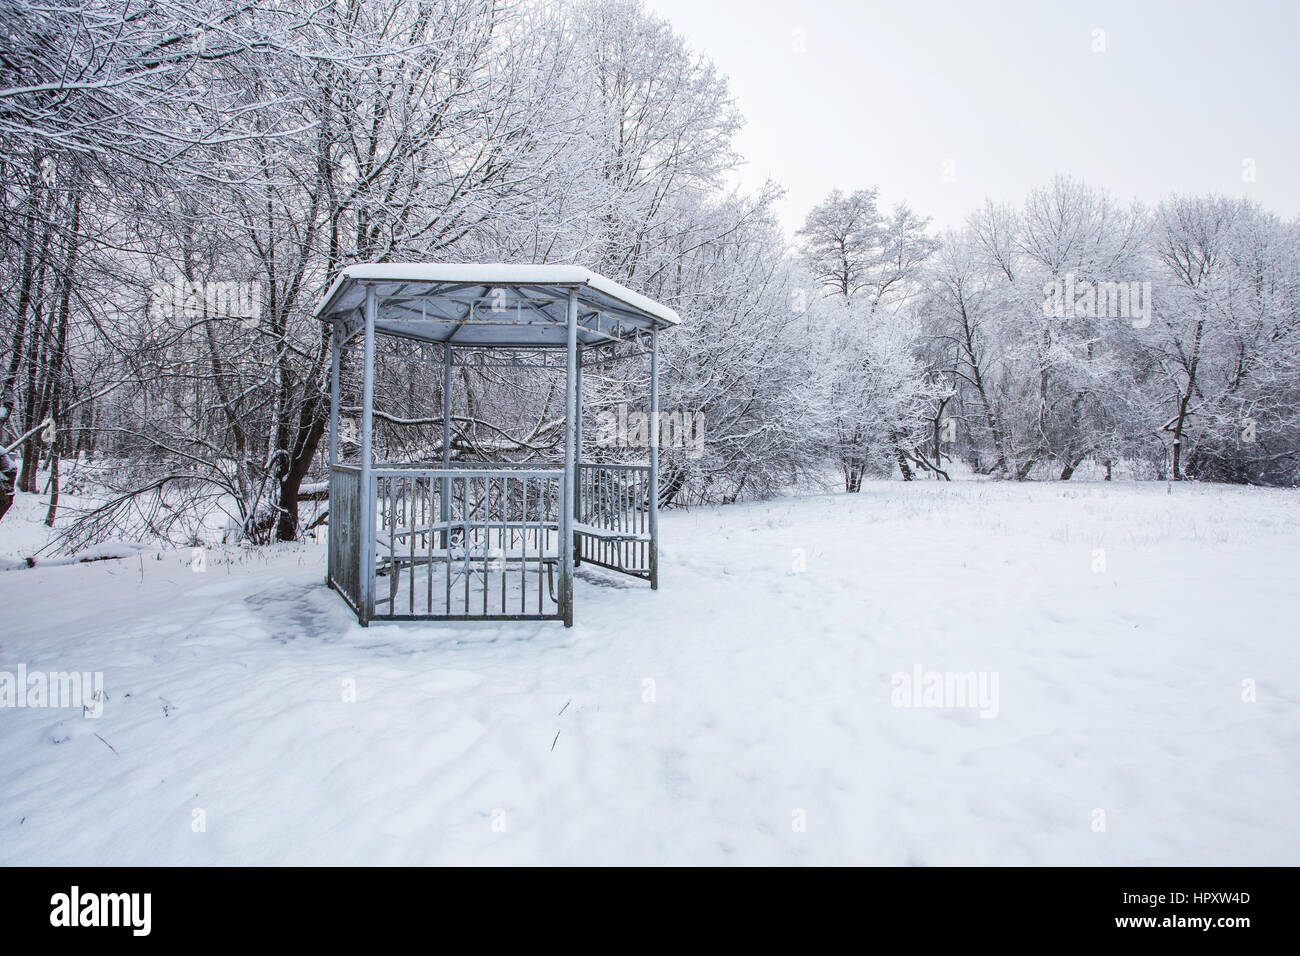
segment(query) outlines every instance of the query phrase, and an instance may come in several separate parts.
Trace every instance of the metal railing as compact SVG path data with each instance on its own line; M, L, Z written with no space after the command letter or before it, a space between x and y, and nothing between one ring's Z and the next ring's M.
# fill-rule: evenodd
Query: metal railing
M562 469L495 463L488 467L460 465L447 469L413 465L381 465L371 469L369 498L363 498L360 468L335 464L330 475L328 581L356 611L360 620L519 620L564 619L566 604L571 608L571 581L563 575L563 528L572 492L578 496L570 521L575 560L657 583L657 547L650 466L590 463L577 465L576 489L567 489Z
M651 468L647 465L583 463L578 465L578 501L574 528L577 560L655 582L657 556L651 517Z
M361 581L361 558L362 552L360 539L362 502L360 493L361 481L359 468L345 465L336 465L331 468L329 488L328 549L328 581L358 613L362 604Z
M565 500L562 470L493 466L489 468L452 468L376 467L372 473L376 523L372 619L519 620L562 618L560 519Z

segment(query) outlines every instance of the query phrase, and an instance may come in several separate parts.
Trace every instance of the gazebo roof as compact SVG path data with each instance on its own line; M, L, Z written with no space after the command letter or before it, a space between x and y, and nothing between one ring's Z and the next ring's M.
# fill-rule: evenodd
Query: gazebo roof
M467 347L562 347L566 340L568 292L577 291L579 339L584 346L610 345L640 338L648 332L677 325L681 321L674 310L583 267L573 265L378 263L350 265L339 273L315 311L319 320L343 322L348 338L362 327L366 286L376 287L376 330L384 334Z

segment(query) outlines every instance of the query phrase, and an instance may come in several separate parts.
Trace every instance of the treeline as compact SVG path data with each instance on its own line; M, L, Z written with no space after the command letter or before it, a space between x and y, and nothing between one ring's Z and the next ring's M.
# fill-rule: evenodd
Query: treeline
M1108 479L1118 466L1128 477L1294 485L1300 477L1300 222L1283 220L1245 199L1173 196L1152 209L1122 205L1102 191L1063 176L1030 192L1022 207L988 204L970 217L965 228L933 242L906 206L889 216L877 210L874 190L832 195L811 214L799 234L810 280L825 297L827 334L841 339L828 385L839 459L847 487L854 489L865 469L946 476L945 462L959 460L976 473L1005 478L1070 478L1085 461Z
M718 454L666 462L665 480L675 502L766 490L760 472L795 468L767 434L773 381L763 365L789 349L782 239L770 210L775 188L751 196L727 193L721 183L738 160L730 143L740 121L722 76L636 0L539 5L463 0L283 0L277 2L7 1L0 71L0 155L4 182L2 339L4 436L22 493L52 487L50 521L55 519L59 460L95 461L100 496L92 513L78 515L78 541L124 530L175 538L197 535L196 514L220 507L239 533L259 541L300 535L299 492L320 465L329 345L310 312L332 272L356 261L581 262L691 316L690 332L664 343L665 404L706 411ZM469 381L454 417L456 455L469 456L485 445L493 382ZM559 432L522 423L493 444L497 457L553 457ZM391 419L424 416L440 400L431 381L414 416L402 404L411 387L381 395ZM591 384L595 404L646 399L613 375ZM423 380L415 364L402 385ZM410 441L389 429L384 441Z
M704 449L664 450L664 504L730 501L817 481L837 467L851 491L869 474L948 476L955 458L982 475L1066 478L1089 459L1136 475L1293 483L1297 475L1296 227L1236 200L1173 199L1154 210L1121 207L1101 193L1066 179L1034 192L1022 209L984 208L962 233L936 238L912 210L879 211L874 193L834 194L811 214L791 251L773 215L775 184L751 195L726 189L740 118L722 75L636 0L512 4L477 0L196 0L0 0L7 29L0 36L0 246L0 447L18 493L47 495L51 525L70 480L80 496L67 544L123 533L196 540L211 532L205 515L226 512L233 533L261 543L302 534L301 493L320 479L330 344L311 312L330 275L357 261L578 262L677 308L685 323L663 339L663 407L704 415ZM457 458L553 459L559 450L554 380L466 373L457 385L452 444ZM435 456L441 374L414 350L391 344L382 356L378 438L385 455ZM644 407L643 377L615 368L588 381L588 422L621 405ZM1112 299L1132 281L1142 315L1125 319L1073 300L1086 283ZM1047 286L1069 286L1071 309L1044 307Z

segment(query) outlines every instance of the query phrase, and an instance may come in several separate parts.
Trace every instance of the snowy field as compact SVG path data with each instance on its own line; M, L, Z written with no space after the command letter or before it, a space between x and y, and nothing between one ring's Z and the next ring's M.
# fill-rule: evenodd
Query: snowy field
M147 552L126 560L0 572L0 671L103 671L107 701L98 720L68 709L0 709L0 863L11 864L579 864L1300 864L1300 495L1293 491L1113 483L893 483L869 484L861 494L802 498L664 515L661 591L581 568L572 631L555 623L358 626L339 598L323 587L324 547L210 551L202 574L190 569L190 552ZM920 671L983 676L986 706L915 706L894 676Z

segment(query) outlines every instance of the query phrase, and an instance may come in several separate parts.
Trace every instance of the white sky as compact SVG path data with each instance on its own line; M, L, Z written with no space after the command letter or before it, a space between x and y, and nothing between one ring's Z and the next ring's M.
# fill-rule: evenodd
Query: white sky
M938 229L958 225L986 198L1015 201L1059 172L1069 172L1122 198L1152 202L1168 192L1247 194L1287 219L1300 214L1300 69L1300 0L1139 0L1079 3L961 0L807 0L791 4L767 0L645 0L727 76L747 123L736 143L748 162L738 182L754 187L770 175L788 191L779 210L788 232L831 190L879 186L886 207L905 198ZM1105 53L1092 53L1094 29L1104 29ZM1243 183L1244 159L1254 160L1256 181ZM944 162L951 159L955 182L943 181ZM806 50L795 52L795 31L803 31Z

